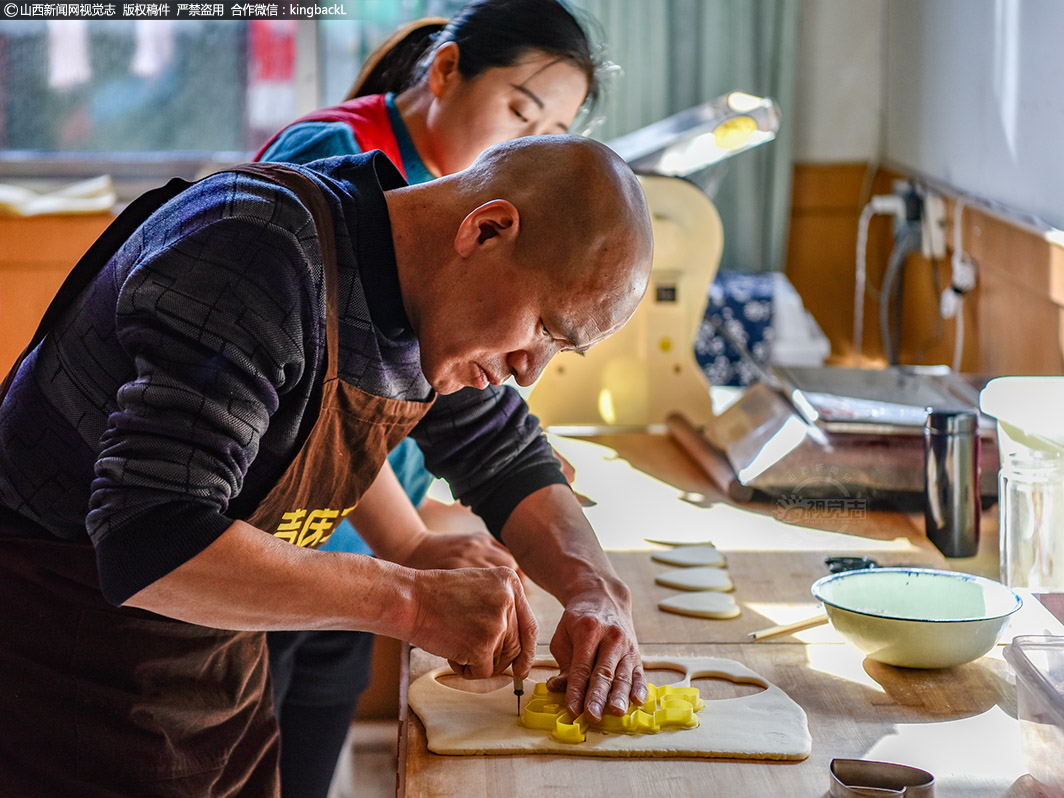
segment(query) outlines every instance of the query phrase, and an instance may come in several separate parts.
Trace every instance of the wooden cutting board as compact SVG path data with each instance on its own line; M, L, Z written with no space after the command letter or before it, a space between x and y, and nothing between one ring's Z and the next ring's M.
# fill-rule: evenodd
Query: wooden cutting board
M591 729L584 743L567 743L554 740L549 732L522 727L515 712L515 699L510 682L487 692L477 693L444 684L439 677L451 673L449 668L436 668L421 676L409 687L408 703L426 727L428 750L440 754L557 754L577 756L646 757L720 757L736 759L803 760L810 754L811 740L804 711L779 688L737 661L713 657L675 657L645 661L647 670L673 671L678 678L668 683L689 688L695 679L720 679L761 689L756 693L709 701L698 714L699 726L689 729L665 729L655 734L605 734ZM535 665L554 667L553 661L539 661Z

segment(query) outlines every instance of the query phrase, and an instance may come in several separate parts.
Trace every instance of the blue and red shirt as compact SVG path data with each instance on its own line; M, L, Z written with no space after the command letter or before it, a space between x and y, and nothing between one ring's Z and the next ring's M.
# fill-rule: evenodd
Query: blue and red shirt
M280 131L265 144L255 156L255 160L292 163L308 163L322 158L381 150L400 171L409 184L423 183L435 178L425 166L395 104L394 95L390 93L359 97L336 106L319 110L305 116Z

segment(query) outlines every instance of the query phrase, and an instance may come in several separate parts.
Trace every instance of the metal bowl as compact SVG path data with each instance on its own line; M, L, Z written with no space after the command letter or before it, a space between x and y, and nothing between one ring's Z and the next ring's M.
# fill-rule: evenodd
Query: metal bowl
M812 593L824 606L828 618L837 631L873 660L900 667L919 668L945 668L969 662L983 655L994 646L1009 617L1021 607L1022 599L1003 584L981 577L957 572L911 568L874 568L839 573L822 578L812 585Z

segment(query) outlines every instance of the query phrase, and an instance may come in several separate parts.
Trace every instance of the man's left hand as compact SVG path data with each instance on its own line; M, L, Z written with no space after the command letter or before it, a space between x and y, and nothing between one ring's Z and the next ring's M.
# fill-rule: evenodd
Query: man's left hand
M586 710L592 720L599 721L605 712L619 716L625 715L631 702L644 703L648 691L634 630L627 589L618 583L609 589L596 589L574 595L568 602L550 646L551 652L560 667L560 673L547 681L548 690L566 693L566 707L575 716Z

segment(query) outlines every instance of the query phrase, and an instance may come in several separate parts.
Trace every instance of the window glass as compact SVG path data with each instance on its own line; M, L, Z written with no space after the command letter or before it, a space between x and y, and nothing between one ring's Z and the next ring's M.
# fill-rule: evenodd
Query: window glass
M250 132L247 122L250 92L256 77L251 61L250 22L152 21L72 21L26 22L5 22L0 29L0 147L6 150L37 150L51 152L85 152L175 150L243 150Z
M78 159L127 157L132 160L176 155L191 158L219 153L252 153L281 127L313 109L342 100L369 52L403 22L427 15L450 16L462 3L443 0L389 1L357 0L343 4L349 13L345 20L159 21L0 21L0 154L7 156Z

